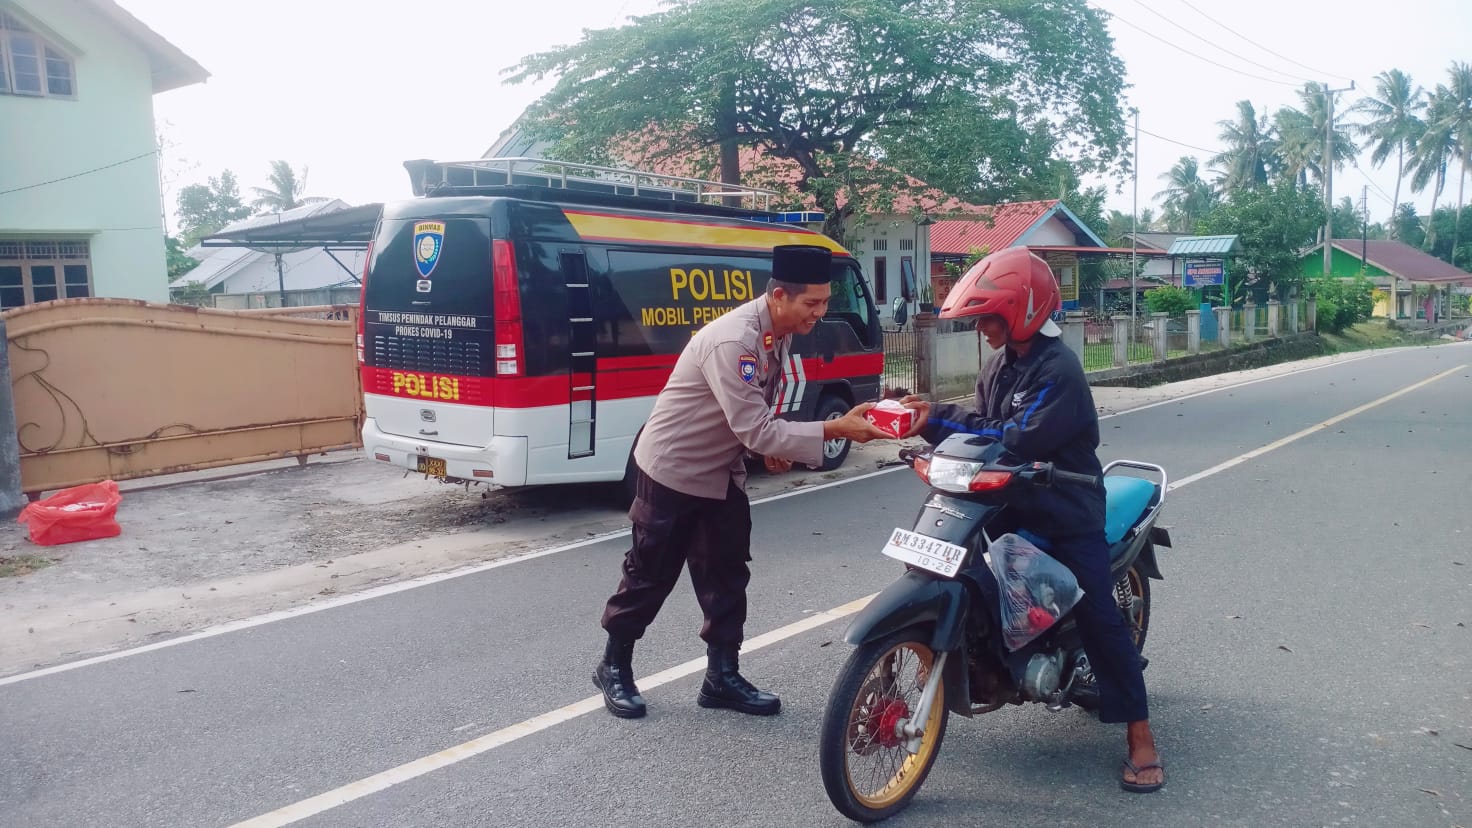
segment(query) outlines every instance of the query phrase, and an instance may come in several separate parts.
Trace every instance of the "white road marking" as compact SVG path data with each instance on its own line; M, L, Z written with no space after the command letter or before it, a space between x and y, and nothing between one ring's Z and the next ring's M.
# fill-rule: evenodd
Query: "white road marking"
M1460 365L1421 381L1405 387L1295 433L1191 475L1170 484L1167 491L1172 491L1188 484L1211 476L1256 458L1364 412L1433 383L1450 375L1466 369L1467 365Z
M229 622L177 637L6 677L0 678L0 687L167 648L332 609L498 568L627 536L631 533L626 528L568 544L450 570L381 586L361 592L339 596L317 603ZM1172 403L1329 367L1398 352L1403 349L1395 349L1328 363L1299 370L1206 390L1101 416L1101 420L1122 416ZM867 479L907 468L898 466L827 483L807 486L753 501L754 505L801 495ZM1176 482L1171 488L1178 488L1184 482ZM1185 480L1199 479L1199 475Z
M288 825L335 808L567 722L603 707L600 693L433 754L429 755L237 824L232 828L263 828ZM1168 489L1173 491L1260 456L1466 369L1466 364L1453 368L1388 394L1303 430L1173 483ZM854 614L876 597L875 593L761 635L746 642L742 650L752 652ZM697 658L640 680L641 691L658 687L697 673L705 666L705 659ZM798 491L766 499L775 500L803 493ZM857 480L886 473L882 471L848 479Z
M488 734L265 814L236 824L233 828L268 828L288 825L387 789L393 786L476 756L603 708L603 697L600 693L549 712L500 729ZM744 643L742 649L746 653L758 650L856 613L875 597L875 593L763 634ZM641 692L653 689L700 672L706 665L705 658L698 658L638 680Z

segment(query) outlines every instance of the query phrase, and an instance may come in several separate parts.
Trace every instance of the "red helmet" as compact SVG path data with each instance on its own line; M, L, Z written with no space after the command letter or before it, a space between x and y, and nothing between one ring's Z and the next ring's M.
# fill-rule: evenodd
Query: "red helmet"
M981 259L965 274L948 294L939 315L943 320L985 315L998 315L1006 323L1009 339L1019 342L1028 340L1037 334L1056 337L1062 332L1049 316L1061 306L1058 284L1046 262L1023 247L1012 247L990 254Z

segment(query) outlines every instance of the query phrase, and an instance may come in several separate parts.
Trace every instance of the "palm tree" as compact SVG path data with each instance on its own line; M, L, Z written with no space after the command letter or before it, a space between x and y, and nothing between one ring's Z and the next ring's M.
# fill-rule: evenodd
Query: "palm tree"
M1443 98L1443 111L1439 112L1437 123L1432 127L1449 140L1452 154L1459 162L1458 200L1453 227L1453 235L1450 261L1455 265L1460 236L1460 219L1464 203L1465 180L1472 162L1472 66L1466 63L1453 62L1449 70L1449 86L1438 86L1437 94Z
M1164 215L1170 230L1174 232L1189 233L1193 231L1196 220L1210 210L1214 197L1210 185L1201 178L1198 160L1191 156L1182 156L1172 168L1159 177L1169 185L1154 197L1163 199Z
M1308 189L1310 172L1319 180L1324 180L1319 162L1322 155L1322 131L1315 129L1311 116L1291 107L1282 107L1274 114L1274 129L1278 142L1278 158L1282 176L1301 189Z
M307 170L305 166L299 179L288 162L280 160L271 162L270 188L253 187L257 197L252 202L252 206L262 212L282 212L309 204L318 203L328 200L324 198L304 196Z
M1298 92L1303 106L1302 113L1307 116L1318 146L1313 156L1318 162L1314 171L1318 174L1320 186L1324 185L1323 143L1328 115L1323 84L1309 81ZM1358 150L1346 126L1336 126L1333 133L1331 153L1333 166L1336 170L1355 160Z
M1421 86L1413 86L1411 77L1397 68L1376 76L1376 96L1364 98L1355 104L1350 110L1365 115L1368 120L1354 126L1356 134L1369 140L1368 146L1372 148L1371 161L1376 168L1381 167L1394 150L1397 160L1397 176L1393 199L1395 209L1399 209L1399 194L1405 171L1405 159L1407 151L1413 151L1425 125L1419 115L1425 108L1425 91ZM1393 221L1391 225L1392 238L1396 238L1396 226Z
M1417 141L1412 160L1412 192L1419 193L1430 184L1434 184L1426 238L1422 249L1429 251L1435 247L1436 232L1434 219L1437 201L1444 190L1448 169L1452 159L1457 157L1458 151L1453 118L1455 106L1451 91L1447 87L1439 85L1430 96L1427 109L1425 130Z
M1226 193L1255 187L1267 183L1269 166L1276 153L1277 142L1271 135L1266 119L1259 119L1251 102L1245 99L1238 102L1238 117L1236 121L1226 120L1219 122L1222 129L1219 137L1228 147L1209 162L1221 172L1220 186Z

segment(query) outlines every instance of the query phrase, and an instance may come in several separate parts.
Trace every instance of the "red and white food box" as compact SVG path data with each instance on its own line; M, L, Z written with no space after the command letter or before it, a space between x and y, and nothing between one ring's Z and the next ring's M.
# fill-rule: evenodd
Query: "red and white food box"
M904 436L910 429L913 423L913 410L905 407L895 400L883 400L865 413L866 418L879 429L897 438Z

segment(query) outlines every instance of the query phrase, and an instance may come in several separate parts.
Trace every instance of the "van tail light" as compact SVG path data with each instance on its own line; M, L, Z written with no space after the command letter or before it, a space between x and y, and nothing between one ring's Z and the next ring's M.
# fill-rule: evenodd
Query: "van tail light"
M369 271L369 264L371 260L373 251L373 244L370 240L365 252L362 276L360 282L360 296L356 335L356 352L358 365L365 365L364 348L365 325L366 315L366 293Z
M511 242L507 240L492 240L493 268L493 289L496 375L502 377L522 376L524 372L524 337L518 278L514 252Z

